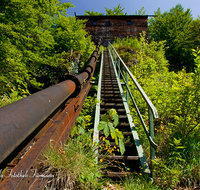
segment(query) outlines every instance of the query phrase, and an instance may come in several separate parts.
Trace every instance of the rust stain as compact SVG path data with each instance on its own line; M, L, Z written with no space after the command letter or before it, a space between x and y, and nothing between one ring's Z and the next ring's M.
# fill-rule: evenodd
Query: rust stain
M54 143L55 148L60 142L64 142L66 141L79 114L85 99L91 86L90 79L85 83L83 88L81 91L80 86L84 81L88 79L88 75L93 76L97 58L99 52L95 50L90 60L89 66L86 66L87 71L83 71L80 75L70 77L70 79L32 95L0 109L0 161L4 160L36 127L43 121L62 103L76 91L79 92L77 97L73 98L67 103L65 108L44 133L25 153L17 165L8 164L8 166L13 167L11 174L22 172L20 171L30 171L33 166L37 166L37 159L44 148L48 146L51 141ZM19 177L17 178L5 178L0 184L0 189L19 189L32 187L41 182L41 180L30 179L28 178ZM39 184L41 190L44 186L46 180L42 180L42 185ZM97 46L98 51L100 46L101 39Z

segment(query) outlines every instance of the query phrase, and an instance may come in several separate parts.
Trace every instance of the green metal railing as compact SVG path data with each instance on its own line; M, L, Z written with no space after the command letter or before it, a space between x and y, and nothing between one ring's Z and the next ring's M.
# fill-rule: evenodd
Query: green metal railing
M122 80L124 81L124 85L126 89L126 100L128 105L129 103L129 99L131 99L134 106L137 112L137 114L140 120L145 132L148 139L150 143L150 156L151 160L154 160L155 158L155 149L156 149L158 145L154 142L154 129L153 120L154 118L158 118L158 114L156 109L144 91L139 84L126 65L118 54L114 47L113 47L111 43L109 43L109 51L111 55L112 60L113 60L116 71L118 75L119 80L123 79ZM148 108L149 126L149 132L144 121L142 117L139 109L133 97L133 95L129 87L129 81L132 80L136 87L147 104ZM123 73L123 72L125 72L125 77ZM123 71L120 69L123 68Z
M100 108L101 92L101 87L102 77L103 61L103 51L102 49L101 58L100 71L98 79L98 83L97 98L99 102L96 105L95 113L94 128L93 139L93 143L94 145L99 143L99 132L97 128L100 120ZM95 153L96 156L98 156L98 150L95 145L94 147ZM98 158L96 157L96 161L98 162Z

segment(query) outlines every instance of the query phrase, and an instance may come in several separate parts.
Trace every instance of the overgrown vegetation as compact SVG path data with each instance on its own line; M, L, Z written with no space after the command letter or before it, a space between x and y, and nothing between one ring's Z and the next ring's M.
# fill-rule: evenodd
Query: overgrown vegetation
M46 187L49 189L101 189L101 187L105 181L102 178L101 172L101 168L104 167L102 163L97 164L94 152L92 145L92 130L88 131L84 129L78 128L80 129L77 135L69 139L67 143L61 147L55 149L51 148L43 154L44 159L41 164L43 169L43 173L54 175L54 178L50 180ZM47 168L45 172L44 170L45 168Z
M193 188L200 185L200 58L199 46L200 42L200 18L192 20L190 9L184 10L181 5L177 5L168 12L161 13L160 8L155 13L156 17L149 19L149 44L145 38L145 34L142 34L140 39L132 38L122 39L116 39L114 46L151 100L159 112L159 119L154 121L155 127L155 141L159 145L154 163L156 177L153 184L144 180L143 176L135 175L129 177L116 186L109 180L102 180L101 169L105 166L102 159L97 165L92 142L93 117L95 105L98 100L89 96L84 104L83 109L74 127L70 138L67 143L57 149L50 149L43 154L45 159L40 162L45 174L50 173L56 177L49 182L47 187L61 189L67 188L94 189L110 188L117 189L176 189L180 187L187 188ZM0 12L0 59L1 63L0 88L0 107L20 99L32 93L61 81L63 76L69 72L72 63L81 53L80 62L80 69L85 65L94 48L90 38L84 30L84 21L68 16L66 10L74 5L70 3L62 3L57 0L32 1L24 0L1 1ZM113 128L114 123L109 114L101 120L107 136L109 129L114 139L123 139L120 132L116 132ZM149 144L139 124L134 107L130 103L131 113L140 135L144 150L149 154ZM129 85L132 90L142 113L148 123L147 110L143 107L144 103L130 81ZM112 9L105 8L107 15L126 15L120 4ZM99 145L94 145L107 150L108 155L113 153L108 147L100 143L106 140L102 138ZM103 13L85 11L85 15L103 15ZM144 15L145 11L143 6L136 14Z
M109 16L112 15L127 15L127 12L124 12L124 9L126 8L122 8L120 4L119 3L117 7L113 7L113 9L108 9L110 8L105 7L105 13L99 12L94 12L93 10L91 11L85 10L84 15L89 16L98 16L105 15ZM134 11L136 12L132 14L134 15L145 15L146 13L146 11L143 6L140 10L136 11Z
M86 37L87 33L84 29L83 31L85 21L78 20L74 17L68 16L66 9L74 6L70 3L62 3L58 0L33 1L23 0L15 0L10 1L2 1L0 8L0 60L1 64L0 87L1 106L5 105L9 102L12 102L54 84L62 80L63 76L69 73L72 62L76 59L78 54L81 54L80 60L80 69L86 64L89 57L94 49L90 36ZM14 93L14 96L9 93Z
M148 24L149 32L149 36L150 40L154 40L157 42L165 40L165 53L166 57L170 64L170 71L180 71L185 67L187 72L194 71L195 62L194 61L194 57L192 53L192 49L196 49L200 44L199 38L200 34L200 27L199 29L200 22L200 18L193 20L191 12L189 8L185 11L181 4L178 4L174 7L173 7L168 11L161 13L160 8L154 13L156 15L149 20L149 26Z
M101 117L101 121L100 121L97 129L100 131L103 130L105 137L108 137L110 135L115 141L116 145L119 145L119 149L122 156L123 155L125 151L124 138L122 131L118 131L120 130L116 128L119 122L119 117L115 109L111 109ZM109 140L105 140L107 145L110 146L110 144Z
M171 188L183 186L194 187L200 182L200 158L199 151L200 145L199 141L200 137L200 92L199 88L200 80L200 50L191 50L193 51L195 66L193 73L188 73L183 69L177 73L168 71L168 62L165 58L164 49L165 42L153 42L147 43L145 36L141 36L140 40L133 38L128 38L124 41L117 39L114 45L120 51L118 51L123 60L127 61L129 68L132 72L157 109L159 114L159 119L155 121L155 139L159 147L156 153L155 168L156 178L154 182L157 185L162 189ZM130 87L134 92L134 96L147 122L148 120L147 113L149 112L143 107L146 103L141 100L137 90L133 88L134 85L130 83ZM140 134L141 140L144 144L144 149L148 150L149 145L143 134ZM133 119L140 133L141 130L139 122L134 116ZM136 115L134 107L131 104L132 110L132 116Z
M97 103L97 99L89 96L84 103L83 108L80 115L77 120L75 125L71 133L71 136L68 140L63 146L59 146L55 148L51 147L42 153L43 155L40 164L44 175L54 175L54 178L50 179L46 187L48 189L88 189L101 189L106 188L111 186L115 188L115 186L112 181L102 176L101 172L106 166L106 156L111 155L114 150L106 143L105 137L100 139L98 144L93 142L93 123L91 122L92 118L90 114L94 113L95 104ZM97 159L95 153L96 148L101 152L105 152L104 157L97 162ZM116 122L118 122L116 110L111 110L110 115L114 116Z

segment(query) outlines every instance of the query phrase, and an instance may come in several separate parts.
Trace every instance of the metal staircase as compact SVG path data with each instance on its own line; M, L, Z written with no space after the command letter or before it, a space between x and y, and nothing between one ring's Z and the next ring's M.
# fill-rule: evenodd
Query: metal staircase
M131 92L129 96L125 95L121 83L120 78L124 80L123 76L120 77L121 68L120 64L121 59L117 54L113 54L115 50L111 44L110 49L103 52L102 55L100 72L98 86L98 92L97 97L101 103L98 103L96 107L96 111L94 133L94 137L93 142L99 142L99 138L103 136L103 131L98 131L97 128L101 116L109 110L113 108L117 111L119 118L119 123L116 128L123 132L125 140L125 152L122 156L116 149L114 151L114 147L118 147L113 139L109 135L107 138L110 142L111 149L113 146L114 155L106 156L107 166L103 172L104 175L110 177L123 177L128 175L134 172L142 172L146 174L150 174L149 167L147 162L136 130L133 121L129 108L128 103L128 98L133 98ZM150 141L153 147L151 149L155 149L157 145L153 141L153 139L148 132L147 128L145 132L149 135ZM99 160L106 157L105 155L101 155L96 151L97 156ZM128 87L127 79L125 82L127 87ZM156 109L153 111L157 113ZM152 151L150 155L154 154ZM119 68L116 68L118 64ZM155 117L158 115L154 115L154 119Z

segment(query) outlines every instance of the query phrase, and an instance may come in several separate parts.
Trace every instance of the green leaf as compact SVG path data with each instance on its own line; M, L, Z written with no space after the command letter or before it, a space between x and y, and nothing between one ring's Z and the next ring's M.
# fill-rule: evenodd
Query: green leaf
M118 142L118 138L115 138L115 142L117 146L119 143Z
M169 144L169 145L174 146L174 144L170 143Z
M110 141L109 140L105 140L106 145L109 146L110 146Z
M117 113L115 109L111 109L106 112L111 116L116 115L114 114L118 114Z
M175 148L177 149L184 149L186 147L182 146L178 146L178 147Z
M114 120L113 123L114 123L114 127L116 127L117 126L119 122L118 123L119 119L119 116L116 114L115 113L112 117L112 120Z
M174 143L176 146L180 144L181 140L182 139L177 140L179 139L174 138Z
M109 122L108 123L108 124L110 131L115 132L115 128L113 127L113 123Z
M109 116L105 114L101 117L101 121L103 121L108 122L109 120Z
M120 130L119 132L119 129L115 129L115 130L117 137L118 137L122 139L124 138L123 134Z
M107 124L108 123L104 121L100 121L98 127L97 128L99 131L104 129Z
M124 143L122 139L119 139L119 146L121 154L122 155L123 155L125 151L125 147Z
M85 130L82 126L81 128L80 126L79 131L78 133L81 134L85 134Z
M110 132L108 125L106 123L104 130L104 134L107 138L109 136Z
M111 135L112 139L117 139L117 137L116 133L111 131ZM117 143L117 145L118 145L118 144Z
M78 129L76 125L75 125L72 130L71 132L71 136L76 135L74 134L78 134Z
M81 177L77 178L84 184L85 182Z

